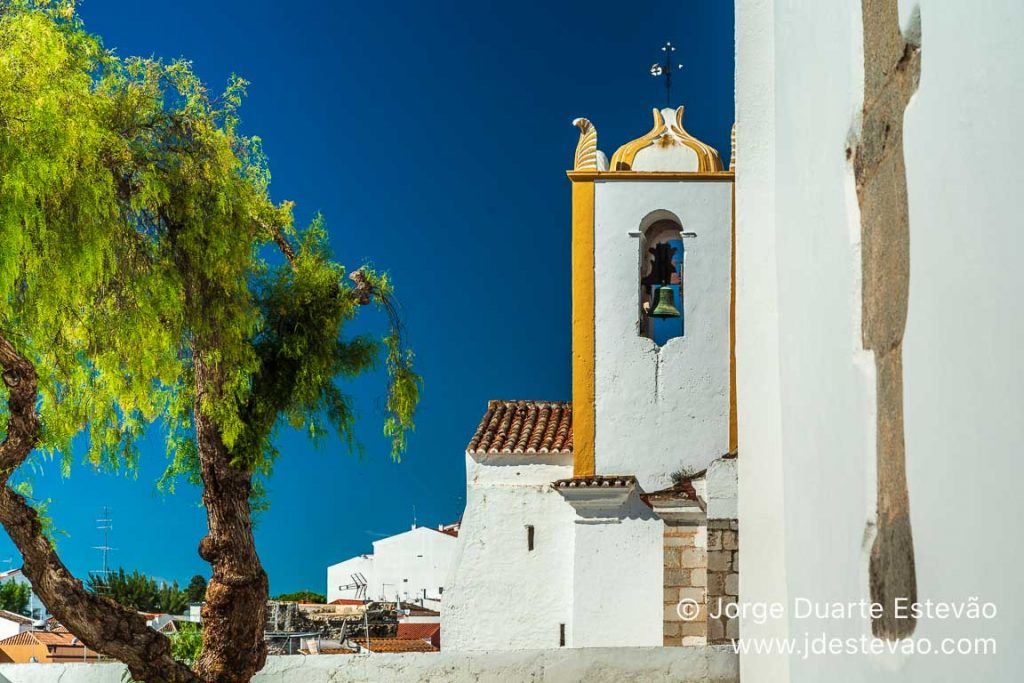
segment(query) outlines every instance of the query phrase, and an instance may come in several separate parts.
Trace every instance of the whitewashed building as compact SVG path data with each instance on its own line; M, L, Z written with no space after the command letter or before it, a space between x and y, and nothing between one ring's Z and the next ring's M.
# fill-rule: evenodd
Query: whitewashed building
M329 602L340 599L364 599L410 602L438 609L442 599L455 552L459 524L431 528L414 525L409 531L375 541L372 554L361 555L330 566L327 570L327 598Z
M0 610L0 640L16 635L22 632L33 630L35 624L34 620L23 615L4 610Z
M1024 3L1017 1L935 0L838 0L827 2L736 1L737 198L737 361L739 372L740 507L744 536L740 577L744 603L786 606L782 618L742 621L743 639L820 637L883 647L828 656L770 655L751 650L741 658L742 680L760 683L839 681L851 683L1024 680L1024 585L1019 576L1024 546L1017 524L1023 519L1024 385L1024 234L1020 208L1024 143L1016 133L1024 106ZM899 596L931 604L932 618L905 619L899 632L860 613L841 619L796 610L795 604L879 602L887 612ZM944 609L985 606L985 617L942 618ZM892 325L880 336L876 322ZM889 632L884 644L871 637Z
M737 600L736 425L733 349L733 174L724 168L717 151L690 135L683 126L683 108L653 111L653 129L618 148L609 163L597 147L597 131L587 119L577 119L580 135L572 172L572 402L492 401L466 451L467 501L453 576L442 615L445 649L480 650L568 647L699 645L735 636L736 623L708 622L706 606L709 599ZM684 620L677 608L681 600L693 600L695 614Z

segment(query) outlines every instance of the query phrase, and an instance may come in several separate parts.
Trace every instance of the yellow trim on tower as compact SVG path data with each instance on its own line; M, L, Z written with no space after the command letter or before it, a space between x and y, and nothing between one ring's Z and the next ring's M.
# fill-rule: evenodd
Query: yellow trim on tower
M730 372L729 390L730 400L729 442L729 451L734 452L738 450L738 425L737 392L736 351L735 345L736 339L736 232L735 208L736 187L734 182L731 191L731 252L730 285L731 289L730 300L730 312L729 319L730 323L729 344Z
M683 126L684 107L680 106L675 111L675 120L667 125L661 111L655 108L653 112L654 124L652 130L643 136L627 143L619 148L614 154L609 165L610 169L616 171L631 171L637 154L643 149L656 144L663 146L682 145L693 150L697 157L698 163L697 172L709 173L722 171L722 164L717 150L689 134Z
M649 181L668 181L689 180L726 181L731 182L734 178L733 171L714 171L710 172L690 171L611 171L581 170L567 172L568 177L575 182L582 181Z
M572 398L573 406L573 472L575 477L595 475L595 442L596 424L595 401L595 290L594 213L595 189L593 179L576 179L570 174L572 181Z

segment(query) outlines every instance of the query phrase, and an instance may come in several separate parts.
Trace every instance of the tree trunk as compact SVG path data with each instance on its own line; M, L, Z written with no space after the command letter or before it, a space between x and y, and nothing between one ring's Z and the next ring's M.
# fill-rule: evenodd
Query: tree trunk
M201 403L206 395L217 392L222 383L219 369L206 361L204 352L197 348L194 356L197 398L194 411L204 504L207 510L208 534L200 543L198 554L212 566L213 572L206 591L206 603L202 610L204 626L202 654L197 665L197 671L202 678L213 683L246 683L265 664L267 652L264 636L268 589L268 580L256 551L250 511L251 471L233 465L218 428L206 414Z
M33 364L14 347L7 338L0 334L0 365L3 381L9 392L6 437L0 445L0 521L23 557L23 571L32 583L33 589L59 621L91 649L118 659L126 664L134 679L148 683L196 683L201 680L186 666L172 659L169 639L148 626L142 615L108 598L91 593L67 570L44 533L36 511L27 504L26 500L7 485L10 476L38 444L40 424L36 411L37 377Z

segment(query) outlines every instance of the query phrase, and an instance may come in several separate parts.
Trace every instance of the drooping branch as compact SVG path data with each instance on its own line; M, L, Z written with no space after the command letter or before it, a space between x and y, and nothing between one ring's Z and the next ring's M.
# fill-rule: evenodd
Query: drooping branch
M8 392L8 417L6 438L0 445L0 521L23 557L23 571L48 609L88 647L124 662L135 679L155 683L197 683L201 680L186 666L172 659L169 639L147 626L144 616L108 598L91 593L66 568L45 534L37 513L24 498L8 485L9 478L39 443L40 421L36 410L37 394L37 373L31 361L18 351L6 336L0 334L0 366L3 380Z

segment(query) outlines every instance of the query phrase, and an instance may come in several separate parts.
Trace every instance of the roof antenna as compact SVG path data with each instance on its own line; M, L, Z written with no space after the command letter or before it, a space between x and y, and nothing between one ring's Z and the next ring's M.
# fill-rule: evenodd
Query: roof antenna
M108 553L115 549L109 546L109 534L113 527L108 507L104 505L102 517L96 520L98 524L96 528L103 533L103 544L100 546L94 546L93 549L101 551L102 557L102 569L93 571L92 573L101 575L104 580L111 574L108 563Z
M651 75L656 78L664 76L666 90L666 106L671 108L671 77L673 69L672 54L676 49L669 41L661 49L665 54L665 63L655 63L651 66L650 71ZM684 65L678 64L676 68L681 69Z
M412 527L413 529L417 528L416 506L412 505L413 520Z

